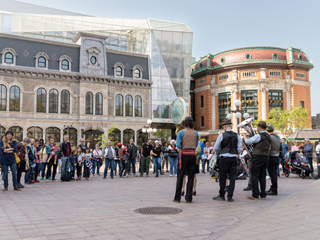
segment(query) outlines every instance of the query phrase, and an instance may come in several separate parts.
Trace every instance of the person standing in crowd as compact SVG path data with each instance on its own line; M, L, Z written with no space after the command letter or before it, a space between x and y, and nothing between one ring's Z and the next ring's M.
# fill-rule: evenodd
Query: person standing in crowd
M100 169L100 164L102 160L103 155L102 152L99 147L99 144L94 145L96 146L95 150L93 150L93 169L92 176L94 176L96 167L97 169L97 175L100 176L101 176L99 171Z
M144 169L146 169L146 177L148 177L149 171L149 167L151 154L152 146L152 140L150 139L148 139L148 142L143 144L142 148L141 149L141 164L140 173L140 177L143 177Z
M219 181L220 188L219 195L212 200L225 201L225 191L227 176L229 176L230 183L228 188L227 201L229 202L233 202L233 194L235 186L235 182L237 175L237 160L238 154L242 153L242 141L239 135L232 131L232 123L230 119L225 119L222 125L225 131L225 132L219 135L216 141L214 148L214 152L220 152L219 171L220 178Z
M208 149L208 153L211 157L208 156L208 159L206 160L207 166L207 172L209 172L209 168L210 160L213 154L210 153L213 152L214 152L214 146L215 142L216 141L212 140Z
M18 187L20 188L24 188L24 187L21 183L21 178L22 172L27 172L27 171L29 168L29 163L27 151L26 146L31 142L29 137L26 138L25 137L22 143L18 143L17 148L17 152L19 159L20 157L20 162L17 167L17 179Z
M75 179L75 172L77 168L77 150L72 148L71 149L71 155L69 157L69 165L70 171L72 175L71 180L74 181Z
M168 153L170 164L170 177L175 176L177 176L177 161L179 156L179 152L177 151L176 142L175 140L171 140L170 144L172 145L168 147Z
M188 179L186 195L185 199L187 203L192 203L192 194L194 179L196 160L197 156L196 155L196 148L198 144L199 138L198 132L194 130L195 123L191 117L187 117L182 121L181 126L185 128L185 129L179 131L177 135L177 140L176 142L177 148L181 149L180 152L180 157L178 161L178 175L177 179L175 196L173 200L175 202L180 202L181 196L181 192L183 181L185 171L188 172Z
M82 152L84 152L86 148L85 140L82 138L81 137L79 147L81 148Z
M12 174L12 179L14 190L18 191L22 191L21 190L18 186L17 179L17 164L16 160L17 146L17 141L13 139L14 134L13 133L13 132L9 130L5 134L2 139L0 143L1 155L1 160L0 160L4 183L4 187L3 191L8 191L8 176L9 166Z
M201 149L200 155L199 153L197 157L198 163L199 165L202 160L202 156L204 155L205 151L205 147L206 147L203 141L202 142L201 139L199 144ZM199 137L200 139L200 136Z
M71 151L72 149L76 150L76 146L74 145L74 141L72 140L70 141Z
M316 154L317 160L318 174L318 178L320 175L320 141L319 141L316 147Z
M202 171L200 172L205 173L205 165L207 161L209 152L208 150L210 146L209 142L206 142L204 150L204 154L201 156L202 170Z
M84 168L83 177L87 180L89 180L90 174L92 170L92 155L90 151L90 148L87 147L85 150L84 155L85 153L84 158Z
M299 151L299 141L297 140L295 140L295 146L294 144L291 148L291 151Z
M155 141L155 146L152 148L151 153L152 160L154 164L154 167L156 175L155 177L158 177L158 169L160 173L160 175L164 175L161 170L161 160L162 152L162 148L158 140Z
M131 172L130 171L130 165L132 165L132 171L134 176L137 177L139 176L137 175L136 174L136 166L137 151L137 147L134 143L134 140L132 139L130 139L130 143L128 147L128 154L129 152L128 160L127 173Z
M39 182L41 181L37 180L38 176L40 173L41 168L40 167L40 162L39 158L41 154L40 152L40 148L38 146L38 141L35 140L33 146L35 158L35 165L36 163L35 168L34 175L33 175L34 177L33 178L35 182Z
M75 180L81 180L82 170L82 165L84 161L84 154L81 147L80 146L76 149L77 163L77 179Z
M28 155L29 163L29 168L27 172L25 174L25 183L31 185L29 184L33 184L35 181L33 179L33 174L35 166L34 165L35 158L33 146L34 142L34 139L30 139L30 142L26 147Z
M41 172L41 176L40 180L44 180L45 173L47 164L47 159L46 146L50 143L47 141L46 140L45 144L40 151L40 153L41 153L39 157L40 157L40 164Z
M271 148L269 157L268 168L268 172L271 179L272 186L271 184L270 189L265 193L268 195L278 195L277 170L279 163L279 155L282 150L282 147L280 137L274 133L274 126L270 123L268 123L266 128L267 132L270 136L271 140Z
M39 148L41 149L45 146L44 141L44 139L40 139L38 145Z
M168 142L164 142L162 149L163 155L163 159L161 168L163 172L165 170L164 165L166 165L166 172L169 173L168 169L169 170L168 164L169 165L168 149Z
M53 137L49 137L49 143L46 147L47 159L47 167L46 180L54 180L56 173L57 168L57 164L55 163L54 162L54 155L57 154L50 149L54 147L54 139ZM51 171L52 169L52 173L51 175Z
M270 136L266 132L266 121L260 121L257 128L258 134L255 134L253 137L249 138L245 135L244 136L245 143L248 145L255 144L254 147L252 160L252 167L251 171L252 177L252 196L248 196L246 197L252 200L258 200L260 194L261 199L266 199L266 193L265 191L266 187L266 174L267 164L268 164L271 145L271 140ZM260 192L258 185L260 181Z
M286 154L289 150L289 148L287 144L286 145L286 140L287 139L283 138L281 140L282 146L281 144L282 148L282 158L280 159L282 167L282 169L283 173L280 175L285 175L285 170L284 172L285 166L285 162ZM278 167L278 171L279 173L279 169Z
M126 177L127 175L127 162L125 156L127 154L127 150L125 146L120 143L118 143L119 149L119 151L118 152L121 165L121 169L119 169L119 177L122 178L122 176Z
M64 137L64 141L61 144L61 156L62 154L61 161L61 176L60 174L61 178L64 176L65 172L68 172L69 168L69 158L71 154L71 146L69 142L69 135L65 135Z
M116 153L115 165L114 169L115 173L115 177L119 171L120 174L121 167L120 163L121 165L121 163L119 155L119 150L121 147L121 143L116 143L118 144L114 144L114 148ZM118 167L118 172L117 169L117 165Z
M308 161L311 169L311 175L312 177L313 169L313 146L310 142L310 139L308 138L305 139L305 144L303 145L305 154L306 154L307 158Z
M113 172L115 163L116 153L114 148L110 140L107 141L107 146L103 149L102 153L104 157L105 161L105 164L104 175L103 179L106 179L109 165L110 165L111 170L110 173L111 179L113 179Z

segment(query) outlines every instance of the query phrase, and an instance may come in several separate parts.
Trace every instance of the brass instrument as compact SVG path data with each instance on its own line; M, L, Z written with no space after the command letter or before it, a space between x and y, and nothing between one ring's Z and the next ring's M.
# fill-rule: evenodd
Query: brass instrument
M237 126L238 128L241 127L245 129L249 136L249 138L254 136L256 133L252 126L252 124L253 118L249 118L243 121ZM243 146L248 153L248 154L251 159L253 151L253 146L248 146L243 140L242 142Z

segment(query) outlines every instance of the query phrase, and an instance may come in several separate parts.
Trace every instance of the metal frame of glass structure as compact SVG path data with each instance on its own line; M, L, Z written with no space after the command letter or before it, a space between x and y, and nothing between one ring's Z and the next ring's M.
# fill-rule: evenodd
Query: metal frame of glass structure
M148 19L136 19L110 18L83 16L59 15L50 15L10 13L0 11L0 32L55 41L71 43L75 36L81 31L107 36L106 41L106 48L113 50L145 54L150 55L150 60L151 78L153 82L152 89L152 107L154 122L171 122L170 118L170 106L173 100L177 97L182 97L189 107L190 73L193 33L191 29L183 23L179 23Z

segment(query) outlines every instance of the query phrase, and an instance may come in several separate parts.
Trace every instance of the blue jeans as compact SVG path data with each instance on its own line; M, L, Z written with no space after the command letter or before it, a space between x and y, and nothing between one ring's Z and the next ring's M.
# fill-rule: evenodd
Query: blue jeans
M93 173L91 174L95 174L95 170L97 167L97 174L99 174L100 165L100 161L102 160L96 161L98 160L94 160L94 162Z
M131 159L128 159L127 172L128 173L130 173L130 165L132 165L133 174L135 175L136 174L135 163L136 163L135 158Z
M115 168L114 169L116 174L117 172L117 164L119 168L119 174L122 168L122 164L120 160L118 159L119 160L115 160Z
M313 173L313 158L311 157L307 157L307 159L309 163L311 169L311 173Z
M154 167L156 175L158 175L158 168L161 172L161 157L153 157L153 160L152 158L154 165Z
M27 172L25 174L25 183L30 183L32 179L33 175L34 168L30 167L34 164L33 163L32 161L29 161L29 168Z
M109 165L110 163L111 173L110 171L110 176L113 177L113 173L115 162L115 160L113 159L105 159L105 166L104 173L104 177L108 176L107 175Z
M61 172L61 177L63 176L65 172L69 170L69 157L62 157L61 160L61 169L60 174Z
M1 165L3 174L4 186L4 187L8 187L8 174L9 166L12 173L12 176L13 186L16 187L18 186L17 179L17 167L16 163L12 163L10 164L3 164Z
M42 170L41 174L41 178L44 178L45 176L45 172L47 163L45 162L41 163L40 162L41 168L41 172Z
M170 167L170 175L173 175L173 171L174 169L174 174L177 175L177 163L178 157L174 158L173 157L169 157Z

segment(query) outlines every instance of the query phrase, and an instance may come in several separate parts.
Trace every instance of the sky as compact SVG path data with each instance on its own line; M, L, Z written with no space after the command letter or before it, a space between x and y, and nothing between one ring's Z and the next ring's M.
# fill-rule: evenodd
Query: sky
M320 41L320 0L270 0L266 1L258 0L204 0L200 1L188 0L163 0L159 1L151 0L95 0L91 1L83 0L20 0L20 1L84 14L93 16L123 18L157 19L185 23L193 32L193 56L197 59L209 53L213 54L235 48L254 46L268 46L284 48L292 47L302 49L313 62L315 67L310 71L312 116L320 112L320 53L319 49Z

